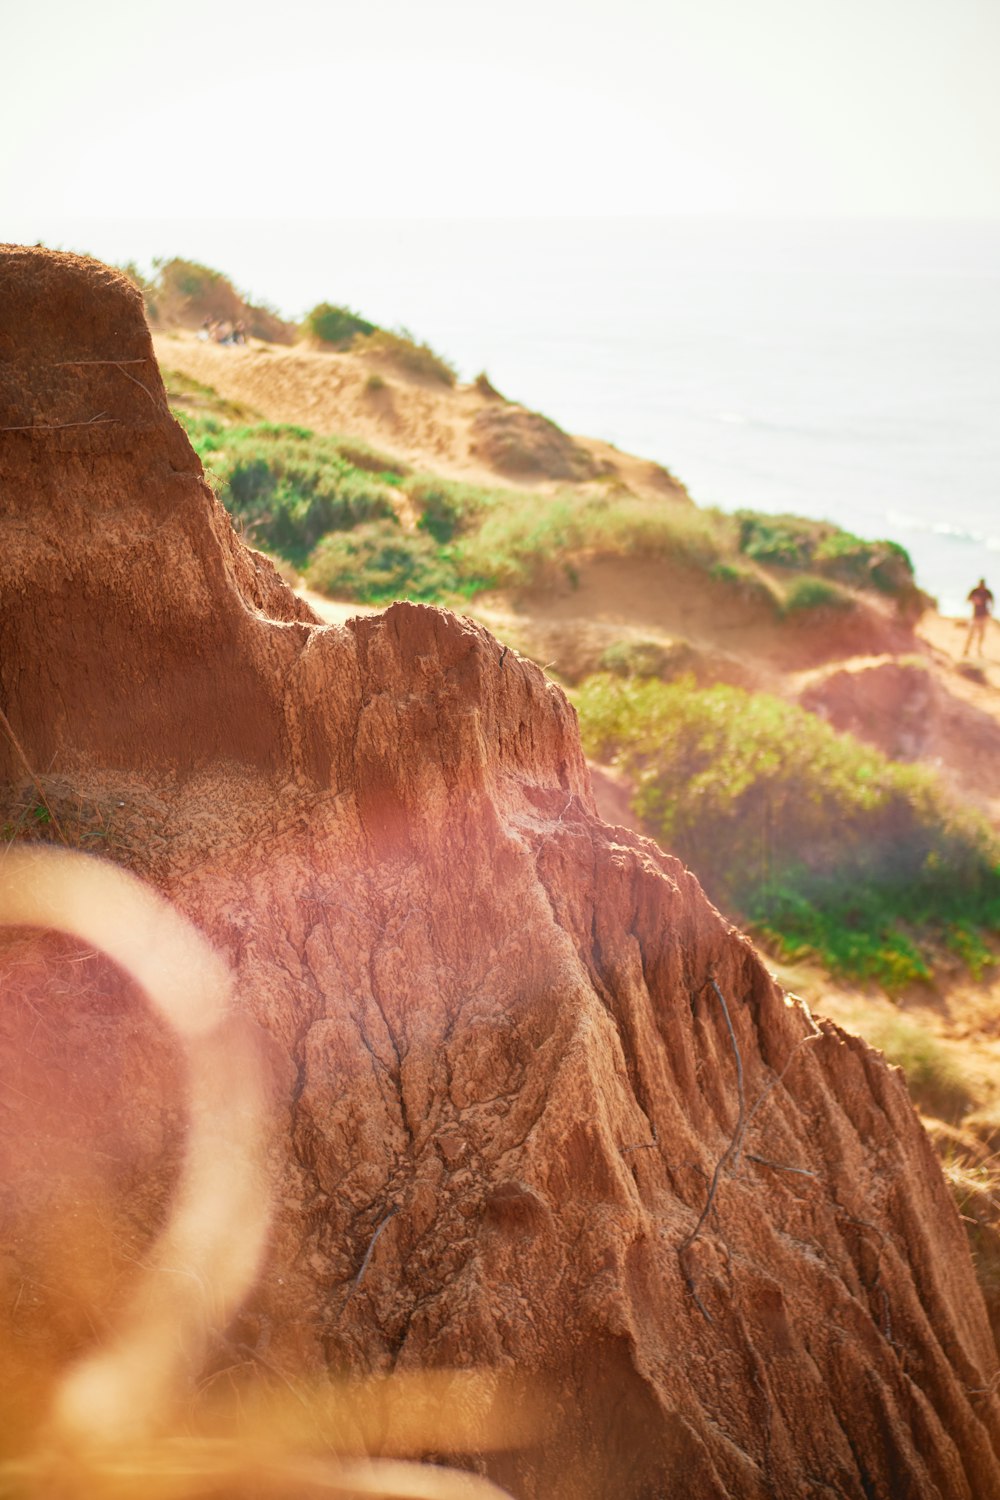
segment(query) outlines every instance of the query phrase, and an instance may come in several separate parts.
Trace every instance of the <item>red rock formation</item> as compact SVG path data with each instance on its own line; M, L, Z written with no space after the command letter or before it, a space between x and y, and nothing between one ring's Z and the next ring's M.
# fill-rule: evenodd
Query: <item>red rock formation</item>
M0 255L0 702L19 746L0 744L9 804L32 795L24 755L68 837L104 806L107 852L153 882L212 939L234 968L241 1004L267 1036L280 1097L278 1207L268 1256L233 1337L281 1378L483 1365L544 1386L543 1429L529 1446L472 1460L520 1497L941 1497L1000 1494L996 1358L958 1217L899 1074L865 1046L781 995L752 948L707 902L694 877L650 843L597 819L570 707L544 675L467 620L404 603L344 628L316 626L263 562L240 546L166 409L137 295L112 271L68 256L11 249ZM144 1130L143 1162L155 1132L133 1100L122 1131ZM77 1028L99 1027L86 998L65 997ZM122 1192L115 1164L94 1159L102 1193ZM141 1097L160 1110L170 1089L148 1085ZM18 1267L24 1240L7 1233L3 1249ZM66 1347L96 1336L73 1325Z

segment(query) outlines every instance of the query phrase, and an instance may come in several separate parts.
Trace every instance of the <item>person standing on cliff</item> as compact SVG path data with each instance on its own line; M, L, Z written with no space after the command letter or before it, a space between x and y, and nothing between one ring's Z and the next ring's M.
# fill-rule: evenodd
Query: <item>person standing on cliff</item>
M987 586L983 577L967 596L973 607L973 614L962 655L967 655L974 640L977 640L978 654L982 655L986 629L994 604L994 596Z

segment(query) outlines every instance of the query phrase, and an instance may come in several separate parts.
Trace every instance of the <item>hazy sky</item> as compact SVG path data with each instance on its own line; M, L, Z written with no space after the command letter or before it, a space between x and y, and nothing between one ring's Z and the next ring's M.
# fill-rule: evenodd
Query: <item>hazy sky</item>
M1000 216L1000 0L503 0L336 0L316 7L299 0L144 0L54 0L28 7L3 0L3 83L0 101L0 238L73 242L75 225L98 220L399 216L661 214Z

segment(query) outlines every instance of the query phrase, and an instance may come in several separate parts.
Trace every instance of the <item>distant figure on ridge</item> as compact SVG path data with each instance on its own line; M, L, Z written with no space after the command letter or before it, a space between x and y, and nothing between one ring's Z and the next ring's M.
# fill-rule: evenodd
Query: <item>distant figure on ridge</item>
M986 629L994 604L994 596L987 586L984 577L969 593L968 600L973 606L973 614L962 656L967 655L974 640L977 641L978 654L982 655Z

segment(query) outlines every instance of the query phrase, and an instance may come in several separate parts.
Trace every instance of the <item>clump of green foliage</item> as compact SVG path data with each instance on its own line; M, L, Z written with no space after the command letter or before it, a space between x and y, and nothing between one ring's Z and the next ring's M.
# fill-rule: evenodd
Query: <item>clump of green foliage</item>
M318 304L308 313L303 321L303 329L313 337L329 345L344 346L348 344L358 335L366 336L376 332L377 326L349 308L323 302Z
M261 423L249 426L226 426L217 418L183 414L183 420L192 444L214 479L221 501L242 524L249 541L302 569L316 545L331 532L345 531L374 518L394 518L392 490L400 475L389 470L379 474L360 468L346 459L336 439L319 437L302 427Z
M600 660L601 670L623 677L662 678L669 673L672 662L672 652L664 645L655 641L640 639L616 640L603 651Z
M447 551L438 547L430 535L404 531L395 520L381 519L356 526L351 530L326 536L315 548L306 571L306 581L310 587L333 596L379 604L400 597L418 600L434 600L461 593L462 582Z
M772 583L758 572L739 561L720 560L712 564L710 575L712 580L732 590L746 601L758 603L778 615L782 612L782 602Z
M504 505L490 507L463 544L463 554L471 571L492 577L498 587L533 587L566 568L574 558L586 553L680 558L706 571L718 557L719 540L713 518L692 508L651 504L634 496L590 495L563 492L547 498L515 491Z
M690 677L673 683L600 675L588 679L576 696L583 738L589 754L617 761L635 782L634 807L663 844L693 867L714 899L749 922L784 955L792 958L813 952L833 971L875 979L891 990L930 976L941 943L960 949L1000 929L1000 850L991 829L975 815L951 804L934 776L923 768L899 765L806 712L777 698L724 685L698 689Z
M915 587L911 560L903 547L889 540L867 541L826 522L788 515L766 515L746 510L735 512L739 552L760 563L780 568L808 571L856 588L874 590L883 594L908 596Z
M211 416L226 424L238 423L245 424L263 420L256 411L243 403L234 402L219 395L214 389L199 382L185 373L161 366L161 374L166 391L167 398L174 412L185 424L190 423L192 434L198 425L190 420L199 416Z
M153 259L154 275L148 280L138 275L133 265L122 268L141 286L149 315L193 324L208 319L241 321L251 335L271 342L290 343L294 335L294 327L282 319L276 309L263 302L255 302L237 289L223 273L197 262L178 257Z
M848 612L855 607L852 596L836 585L823 579L808 575L802 575L793 580L786 591L781 607L781 612L787 616L799 615L806 611L833 610Z
M375 327L369 333L359 333L351 343L352 350L380 358L410 374L449 386L454 386L457 378L457 370L426 343L417 341L405 328L395 331Z

